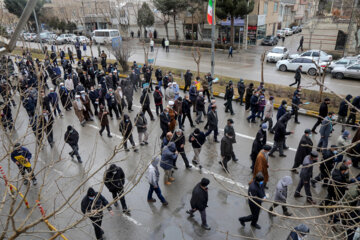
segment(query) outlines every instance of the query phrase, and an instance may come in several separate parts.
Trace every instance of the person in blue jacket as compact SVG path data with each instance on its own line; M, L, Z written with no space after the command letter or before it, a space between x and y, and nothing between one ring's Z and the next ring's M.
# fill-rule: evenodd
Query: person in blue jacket
M11 154L11 159L18 167L21 174L24 178L24 185L28 185L28 181L25 177L25 171L26 171L30 174L34 185L37 185L37 181L33 171L31 167L30 158L31 160L32 155L28 149L22 146L21 145L20 143L16 143L13 151Z
M162 151L161 157L160 168L161 166L164 170L165 172L164 179L164 183L167 185L169 185L172 184L170 183L176 179L171 176L172 174L172 170L174 166L174 162L176 161L178 154L178 153L176 150L176 146L174 142L170 142L169 144L164 147Z

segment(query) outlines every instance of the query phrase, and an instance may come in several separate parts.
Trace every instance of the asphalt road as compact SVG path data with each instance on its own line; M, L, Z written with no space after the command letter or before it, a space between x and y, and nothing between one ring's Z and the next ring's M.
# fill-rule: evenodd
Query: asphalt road
M121 207L114 208L114 217L105 211L103 226L107 239L165 239L169 240L182 239L248 239L245 237L264 239L285 239L289 233L288 229L299 224L297 220L285 219L278 217L271 219L265 211L261 212L259 222L261 230L252 229L248 223L245 228L239 224L238 217L250 214L246 198L239 195L247 193L247 186L252 177L249 169L251 162L249 156L253 140L259 128L258 124L249 124L245 118L248 114L243 108L234 103L235 117L224 112L223 99L217 99L219 122L219 129L225 128L227 119L231 117L234 121L237 142L234 146L235 155L240 159L237 163L229 162L230 176L225 174L219 164L220 144L214 143L211 136L203 146L201 156L202 170L195 168L187 171L180 157L177 162L179 168L174 175L177 180L170 186L163 186L163 171L160 167L160 184L163 194L169 203L167 207L161 206L160 202L149 204L146 199L149 186L145 177L141 178L135 188L126 195L127 204L131 211L131 216L122 215ZM39 155L39 162L35 168L35 172L44 167L49 167L48 174L41 174L38 178L39 183L37 187L31 187L28 199L30 203L34 203L41 183L45 183L41 199L45 210L59 206L84 179L98 168L111 154L115 146L119 145L122 138L118 130L119 120L111 120L110 127L114 137L110 139L104 134L100 137L98 119L81 127L73 111L64 112L64 117L56 119L54 130L55 147L51 149L47 142ZM269 173L270 177L269 188L266 192L269 198L273 200L276 183L282 177L288 175L293 176L294 184L289 187L288 203L300 206L289 210L297 217L313 216L323 214L317 210L301 208L305 204L305 198L294 199L293 195L300 177L290 173L297 146L304 130L312 126L316 119L300 115L299 120L302 124L295 124L292 118L287 127L296 133L286 138L290 149L285 151L286 158L269 158ZM131 189L140 175L139 171L149 163L154 153L159 151L160 147L159 137L161 133L158 118L154 122L149 120L150 144L142 147L138 146L137 132L134 130L134 139L140 151L137 153L120 151L112 161L122 167L126 175L126 189ZM208 232L200 228L201 221L197 212L194 219L189 219L185 211L190 208L189 203L193 187L200 181L202 177L210 178L209 199L207 211L208 224L213 228ZM90 185L99 190L105 168L92 177L59 214L48 220L59 229L81 218L80 202ZM68 154L70 147L64 144L63 136L69 124L74 126L80 133L80 154L84 162L82 165L72 161ZM14 142L24 137L26 146L33 152L35 148L34 135L27 130L28 121L24 108L20 107L16 125L16 133L11 138ZM95 239L90 220L86 219L75 228L69 230L64 234L70 239ZM46 232L46 224L41 224L29 230L34 234L18 239L48 239L52 235ZM313 233L317 233L315 224L326 224L327 218L305 221ZM318 184L317 188L312 190L315 201L326 196L326 190ZM139 93L135 93L134 112L128 113L133 121L139 109ZM16 165L10 162L10 172L4 161L3 167L13 178L18 172ZM22 207L15 221L20 222L29 211ZM340 128L336 127L328 145L335 142L340 133ZM191 146L187 141L185 148L187 156L191 160L194 154ZM1 151L5 152L8 140L2 135ZM186 120L184 136L188 137L192 130ZM112 199L111 195L105 187L102 192L108 200ZM37 209L28 222L40 216ZM319 136L313 135L313 142L317 143ZM268 135L268 141L273 142L273 135ZM270 208L270 203L263 203L264 208ZM314 167L314 176L318 174L318 169ZM220 130L220 140L224 131ZM277 208L278 213L282 213L281 208ZM203 129L204 123L197 126ZM359 172L351 169L352 174ZM0 189L4 190L4 186L0 184ZM309 239L318 239L316 236Z
M216 51L215 60L215 74L237 78L241 78L260 81L261 75L260 62L260 57L263 52L273 48L269 46L256 46L246 50L242 50L238 53L234 52L234 58L228 58L227 51ZM166 53L164 49L160 46L155 46L155 51L149 54L149 58L156 59L155 65L184 69L189 69L193 71L197 71L196 65L192 56L191 51L177 48L170 46L170 53ZM360 85L357 79L344 79L340 80L333 78L328 73L325 79L326 86L330 89L344 95L351 94L356 97L360 90ZM276 69L275 63L264 63L264 76L265 82L283 85L288 85L294 81L294 72L281 72ZM210 72L211 68L211 54L208 52L201 52L200 72ZM300 38L298 34L286 38L285 42L285 46L290 50L290 54L298 53L296 51ZM135 44L130 59L132 61L144 62L144 52L142 48L139 44ZM302 81L302 87L319 91L319 87L315 85L314 80L304 75ZM36 43L25 43L25 46L33 48L40 48L40 44ZM109 52L108 48L101 46L110 58L115 59L113 55ZM88 46L86 53L87 56L91 56L90 50ZM97 47L93 47L93 54L97 55ZM57 47L67 49L67 45L60 45ZM23 46L23 42L18 42L18 46ZM281 40L278 45L282 45ZM138 41L136 38L134 41Z

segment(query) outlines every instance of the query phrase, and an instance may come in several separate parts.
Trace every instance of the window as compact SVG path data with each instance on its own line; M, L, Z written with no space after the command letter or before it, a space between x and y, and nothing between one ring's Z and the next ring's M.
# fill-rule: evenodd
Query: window
M315 57L319 57L320 55L320 53L318 52L313 52L312 56Z
M302 63L303 61L302 60L304 59L300 58L299 58L292 60L292 63Z
M355 70L360 70L360 65L359 64L355 64L357 65L354 65L348 68L348 69Z
M314 62L310 59L305 59L307 58L303 59L303 61L301 62L306 63L312 63Z
M268 7L268 3L266 2L264 2L264 15L267 15Z
M278 10L278 3L276 2L275 1L274 6L273 12L276 13Z
M305 57L306 56L311 56L311 52L306 52L301 55L301 56Z
M337 61L336 64L342 65L346 65L347 63L347 61Z

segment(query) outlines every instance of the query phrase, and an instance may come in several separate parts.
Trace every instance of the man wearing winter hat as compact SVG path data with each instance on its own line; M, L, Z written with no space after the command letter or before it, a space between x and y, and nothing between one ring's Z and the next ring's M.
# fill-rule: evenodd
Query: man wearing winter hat
M308 226L304 224L300 224L294 228L294 231L291 231L291 232L288 237L287 240L298 240L305 239L306 236L310 231Z
M261 124L260 128L256 135L255 139L252 145L252 148L250 156L252 161L251 169L253 169L257 157L259 153L263 148L265 145L267 141L267 135L266 128L267 130L267 125L268 124L264 123L262 124Z
M201 216L202 224L203 225L201 225L204 229L209 230L211 229L209 225L207 224L206 215L206 211L208 200L208 190L207 186L209 185L210 181L206 178L202 178L200 183L199 183L193 188L192 196L190 201L191 209L185 212L191 216L189 217L194 217L194 212L199 211Z
M92 223L95 231L96 239L103 239L104 232L101 227L103 215L103 211L101 209L107 206L107 208L111 215L113 215L112 209L109 205L108 207L108 202L100 193L96 192L95 191L91 186L87 191L87 195L82 199L81 205L81 209L82 213L88 215Z
M291 171L297 174L300 173L295 169L297 168L301 165L305 157L311 153L313 144L311 137L311 129L306 129L304 132L304 134L301 139L298 146L295 157L293 166Z
M272 121L274 109L274 98L275 97L271 96L270 97L266 104L264 112L264 119L263 123L265 123L269 122L269 126L268 126L270 130L272 130L273 124L273 119Z

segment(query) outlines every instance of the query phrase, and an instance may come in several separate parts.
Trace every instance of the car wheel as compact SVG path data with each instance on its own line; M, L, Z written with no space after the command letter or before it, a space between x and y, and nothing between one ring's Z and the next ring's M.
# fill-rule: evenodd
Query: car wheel
M317 72L318 71L314 68L310 68L308 71L308 74L311 76L315 76Z
M344 78L344 74L339 72L340 73L336 73L335 76L337 79L343 79Z
M287 66L283 64L279 66L279 70L283 72L287 71Z

